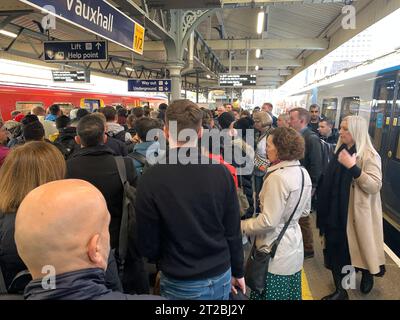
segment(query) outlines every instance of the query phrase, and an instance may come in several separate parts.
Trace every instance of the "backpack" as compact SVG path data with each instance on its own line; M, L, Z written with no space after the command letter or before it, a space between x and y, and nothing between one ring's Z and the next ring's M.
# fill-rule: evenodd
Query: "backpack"
M334 145L327 142L321 139L320 140L322 152L322 172L324 173L326 170L328 166L334 155Z
M111 132L108 133L110 136L125 143L127 141L125 140L126 132L123 130L115 134Z
M136 189L131 185L127 179L127 175L125 163L123 157L117 156L115 159L123 188L123 197L122 214L119 237L119 241L118 256L117 255L119 270L120 278L123 279L123 274L124 266L126 258L128 251L128 243L132 243L134 240L134 233L136 222L136 218L135 209L134 205L136 197Z
M75 141L74 137L66 135L68 136L58 137L53 143L61 152L66 160L71 156L78 147L78 145Z
M138 173L139 175L143 175L151 166L147 160L145 156L136 151L132 152L133 153L128 154L129 157L137 161L141 164L141 168L139 168L139 172Z

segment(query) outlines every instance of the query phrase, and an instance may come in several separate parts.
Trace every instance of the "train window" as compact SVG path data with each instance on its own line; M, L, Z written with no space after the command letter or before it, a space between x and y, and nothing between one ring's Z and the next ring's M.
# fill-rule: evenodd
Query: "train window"
M395 74L388 74L390 75L383 76L376 81L374 89L373 106L371 111L370 122L370 128L369 132L372 138L373 145L378 152L380 152L381 156L385 154L385 143L383 143L388 135L390 126L389 127L393 103L394 96L395 78Z
M43 107L45 107L44 106L43 102L34 102L28 101L30 102L18 101L20 102L16 102L16 109L17 111L21 111L22 113L27 114L34 108L38 106Z
M70 112L73 108L74 110L74 105L72 103L68 102L55 102L53 103L59 105L62 110L64 115L69 115Z
M325 116L324 117L329 119L335 122L336 118L337 111L338 99L336 98L330 98L328 99L323 99L322 104L322 110L321 115Z
M341 119L345 118L347 116L353 115L357 115L359 114L360 104L360 97L359 97L353 96L355 97L346 97L342 99L341 109L340 118Z
M101 105L101 100L97 99L84 99L84 108L92 112L95 110L96 110L100 109Z

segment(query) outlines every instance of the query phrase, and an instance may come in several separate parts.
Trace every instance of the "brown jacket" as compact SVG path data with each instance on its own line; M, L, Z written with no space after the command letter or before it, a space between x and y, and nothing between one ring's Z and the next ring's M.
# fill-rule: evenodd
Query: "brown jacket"
M347 230L348 241L351 260L353 266L369 270L371 274L376 274L380 272L380 266L385 264L384 244L383 235L383 219L380 192L382 185L382 181L381 160L379 155L367 149L364 153L362 160L357 157L357 165L361 168L362 172L361 176L357 179L353 180L350 190Z

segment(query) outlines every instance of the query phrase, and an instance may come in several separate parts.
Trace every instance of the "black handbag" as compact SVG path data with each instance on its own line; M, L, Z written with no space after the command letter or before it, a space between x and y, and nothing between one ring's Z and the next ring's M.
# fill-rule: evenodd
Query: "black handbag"
M266 252L262 251L256 248L256 237L255 239L246 265L245 272L245 278L246 284L251 290L256 292L261 295L265 285L267 276L268 268L270 260L274 258L277 248L293 217L297 209L303 194L304 186L304 174L302 169L300 168L302 175L302 185L300 197L294 210L278 237L273 243L271 247L271 252Z

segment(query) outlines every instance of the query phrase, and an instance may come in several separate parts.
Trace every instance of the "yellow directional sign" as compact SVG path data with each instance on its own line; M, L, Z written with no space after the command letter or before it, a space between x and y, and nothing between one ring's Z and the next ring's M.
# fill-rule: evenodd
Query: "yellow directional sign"
M141 55L143 55L144 39L145 30L144 27L143 27L137 23L135 23L134 33L133 50L135 52Z

